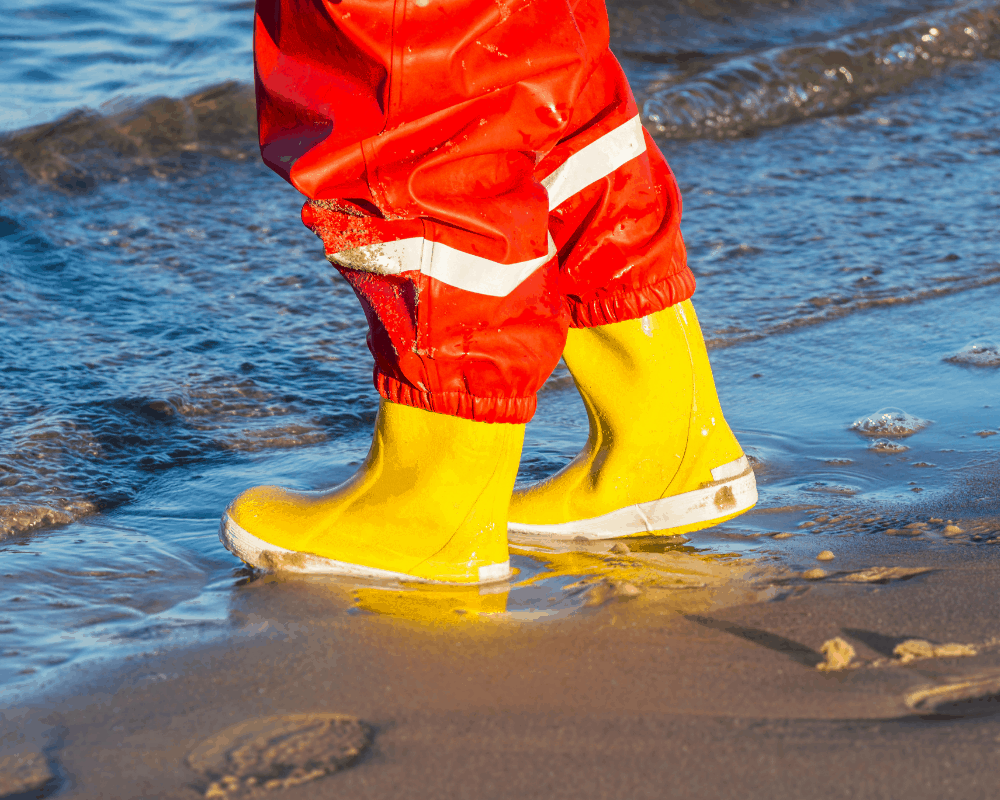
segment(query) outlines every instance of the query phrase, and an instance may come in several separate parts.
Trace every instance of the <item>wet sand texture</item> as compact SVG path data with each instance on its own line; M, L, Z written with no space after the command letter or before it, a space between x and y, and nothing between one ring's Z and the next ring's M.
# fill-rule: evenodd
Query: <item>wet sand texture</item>
M334 714L298 714L248 720L229 727L203 741L190 752L186 760L190 768L209 780L203 790L205 798L252 798L273 790L285 789L319 779L351 765L371 744L371 729L353 717Z
M20 698L19 726L32 719L67 732L51 756L69 779L61 796L72 798L192 797L194 790L253 797L246 776L280 780L290 762L309 775L317 762L330 775L291 787L266 790L276 797L375 800L404 797L465 798L660 798L802 800L824 784L830 797L986 798L996 789L995 755L1000 726L999 554L970 564L944 550L931 573L878 587L837 582L779 602L726 605L724 592L697 610L662 613L644 599L609 604L555 624L509 624L497 619L447 628L373 615L322 618L324 587L276 581L251 585L236 610L243 618L268 621L265 633L143 659L121 670L83 672L76 684L52 687L49 697ZM978 655L949 659L918 659L902 666L892 654L898 645L917 640L976 642ZM371 740L367 754L348 769L335 770ZM361 719L379 729L376 740L353 721ZM152 669L167 679L147 680ZM876 667L878 656L894 663ZM971 605L984 613L962 614Z
M13 797L22 797L27 798L44 790L55 778L48 764L48 760L43 753L26 750L14 754L0 755L0 798Z

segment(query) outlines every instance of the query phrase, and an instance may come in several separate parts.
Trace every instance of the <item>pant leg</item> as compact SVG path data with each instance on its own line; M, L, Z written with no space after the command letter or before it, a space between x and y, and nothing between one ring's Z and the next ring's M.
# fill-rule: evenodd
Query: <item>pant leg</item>
M642 218L639 230L632 230L641 191L620 192L637 166L648 196L668 187L652 158L639 154L632 165L609 162L602 148L641 130L627 85L608 49L608 16L598 0L258 0L255 56L261 147L264 160L308 197L302 220L322 238L328 257L348 279L366 310L377 390L389 400L487 422L525 422L533 415L536 393L560 357L568 325L611 322L610 311L585 315L584 308L624 307L638 315L655 294L641 246L669 239L668 202ZM633 232L599 232L600 225L619 223ZM631 271L629 258L644 262Z
M638 109L621 68L609 50L577 98L567 134L538 166L536 173L549 192L551 209L550 229L559 251L560 287L574 327L591 327L640 317L690 298L695 289L695 279L686 262L686 253L680 230L681 198L674 176L649 134L641 126Z
M535 173L538 162L562 139L572 116L573 104L608 47L607 13L597 0L258 0L254 55L263 159L308 197L302 220L322 238L328 257L350 282L366 310L377 391L389 400L487 422L526 422L534 412L536 393L560 357L570 319L560 292L556 249L549 232L549 195Z

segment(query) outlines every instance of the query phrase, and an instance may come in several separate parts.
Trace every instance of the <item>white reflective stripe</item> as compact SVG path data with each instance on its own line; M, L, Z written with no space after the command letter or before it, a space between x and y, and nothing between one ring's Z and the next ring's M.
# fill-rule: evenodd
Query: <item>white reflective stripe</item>
M714 480L720 481L739 476L749 468L749 463L745 455L738 459L711 470L712 475Z
M746 473L728 481L673 496L629 506L592 518L557 524L534 524L508 521L508 531L512 533L548 536L555 538L573 538L579 536L591 539L607 539L645 533L652 533L697 524L707 523L745 511L757 503L758 497L754 473L748 468Z
M499 297L507 296L535 271L556 255L554 240L549 235L547 254L535 258L511 264L505 264L461 251L444 244L417 237L363 246L327 255L328 260L346 267L379 274L393 275L417 270L446 284L471 292Z
M417 237L362 246L327 255L328 260L346 267L379 274L391 275L417 270L446 284L471 292L500 297L507 296L529 276L556 255L555 243L549 235L547 254L522 262L504 264L458 250L447 245ZM608 175L646 150L646 145L640 118L636 116L575 153L541 182L548 191L550 210L596 181Z
M499 297L507 296L528 277L556 255L555 243L549 234L547 254L536 258L512 264L503 264L457 250L442 244L428 241L425 250L431 250L426 266L421 263L421 272L452 286L472 292Z
M549 209L553 209L586 187L612 173L624 164L646 151L646 144L640 117L636 116L598 139L571 156L560 166L542 181L549 194Z

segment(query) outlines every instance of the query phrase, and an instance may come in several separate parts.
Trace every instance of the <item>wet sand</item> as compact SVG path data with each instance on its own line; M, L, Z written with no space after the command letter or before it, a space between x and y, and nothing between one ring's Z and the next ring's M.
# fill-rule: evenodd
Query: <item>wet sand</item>
M362 593L333 584L262 578L244 586L230 614L237 632L223 642L134 658L123 666L92 664L28 697L17 698L4 712L4 751L43 754L59 797L186 797L207 796L353 797L893 797L989 797L996 786L994 761L1000 728L1000 547L916 547L910 542L846 559L824 581L809 581L787 568L733 569L733 580L667 592L608 597L566 618L530 622L444 610L415 620L405 592L380 607L391 614L364 612ZM198 774L190 764L201 743L239 723L275 725L269 718L332 714L353 716L371 739L350 766L288 788L218 791L220 774ZM969 645L976 655L906 659L899 645L914 640ZM823 671L824 643L840 637L855 651L849 667ZM905 579L865 582L873 567L893 567Z

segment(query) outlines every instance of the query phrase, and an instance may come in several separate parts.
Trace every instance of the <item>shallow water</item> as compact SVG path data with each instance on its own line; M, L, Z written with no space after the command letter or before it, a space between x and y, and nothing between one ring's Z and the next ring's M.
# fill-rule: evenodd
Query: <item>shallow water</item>
M0 36L0 61L4 82L4 102L0 120L0 130L11 130L50 120L71 109L83 106L110 110L134 100L144 100L155 95L179 96L224 80L247 80L252 73L251 44L253 1L207 2L200 0L168 0L154 4L128 0L111 3L106 0L5 0L4 29Z
M362 313L298 217L299 196L253 158L251 104L244 86L201 92L206 85L249 76L249 4L167 3L157 9L92 1L68 4L19 3L2 41L4 158L0 218L0 370L0 685L49 678L81 659L153 650L232 629L245 593L260 590L215 538L220 510L241 489L264 482L319 489L346 478L365 455L376 406ZM728 418L757 464L761 510L678 543L632 543L637 573L601 550L569 560L515 546L518 579L498 596L460 598L455 606L531 621L573 612L626 586L710 585L747 572L746 555L791 572L815 567L814 554L831 548L838 568L862 568L867 557L937 547L985 547L997 541L1000 372L997 359L1000 231L1000 65L994 59L995 4L613 3L613 39L685 195L684 233L700 288L695 296ZM542 391L538 416L529 426L520 478L532 480L558 469L587 437L583 408L562 367ZM879 449L852 424L889 407L930 423L906 438L883 437L907 450ZM335 613L378 610L349 591ZM796 106L793 88L808 82L821 88ZM158 93L177 97L198 91L188 101L143 102ZM58 118L82 104L107 113ZM885 53L917 53L906 64ZM664 125L665 108L684 124Z

